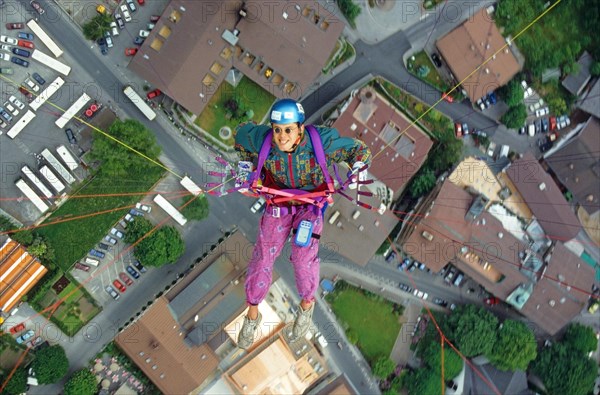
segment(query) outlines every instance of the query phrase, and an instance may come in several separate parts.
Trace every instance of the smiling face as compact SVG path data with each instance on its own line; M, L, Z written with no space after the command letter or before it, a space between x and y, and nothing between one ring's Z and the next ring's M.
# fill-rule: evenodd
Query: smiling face
M299 137L300 137L304 130L304 126L296 123L278 124L272 123L273 133L273 140L279 149L284 152L290 152L299 141Z

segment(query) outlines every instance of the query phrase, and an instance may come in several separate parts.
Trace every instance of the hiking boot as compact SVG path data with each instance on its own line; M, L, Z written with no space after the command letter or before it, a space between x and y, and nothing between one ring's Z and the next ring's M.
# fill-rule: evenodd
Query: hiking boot
M308 310L303 310L300 305L299 311L293 326L292 331L292 339L295 341L301 337L305 336L309 329L312 321L312 316L314 309L315 302L313 302Z
M257 318L254 320L249 319L246 315L244 318L244 322L240 332L238 338L237 346L242 349L246 350L253 344L256 330L261 321L262 317L261 313L259 311Z

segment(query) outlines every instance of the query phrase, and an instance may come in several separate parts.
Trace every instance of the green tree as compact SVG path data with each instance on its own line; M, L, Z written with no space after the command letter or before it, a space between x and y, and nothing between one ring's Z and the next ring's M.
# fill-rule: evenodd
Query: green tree
M184 203L185 207L183 208L182 213L185 217L190 219L199 221L205 219L209 214L209 207L208 200L205 194L197 197L193 195L189 195L184 198ZM190 200L193 200L189 204Z
M395 362L388 357L380 357L375 363L372 369L373 375L382 379L386 379L388 377L393 373L396 366Z
M98 389L94 374L87 369L83 369L74 373L71 377L66 383L64 387L64 395L92 395L96 394Z
M437 372L427 368L421 368L407 375L406 380L406 388L409 394L410 395L438 394L442 393L441 375Z
M154 225L147 219L141 216L136 216L132 222L128 225L127 230L124 237L124 241L129 244L133 244L134 243L153 229Z
M590 73L595 77L600 76L600 61L594 61L590 67Z
M586 356L582 357L580 353L561 343L555 343L551 347L547 347L542 350L535 361L531 365L532 371L538 375L543 382L549 394L554 395L560 395L564 394L575 395L587 395L592 391L597 372L597 366L595 362Z
M3 393L14 394L18 394L25 393L27 388L27 374L26 369L22 367L18 367L6 385ZM5 377L0 377L0 383L4 383L6 379Z
M36 352L36 357L32 363L32 367L37 379L40 384L49 384L57 382L66 375L69 366L69 362L63 348L59 345L53 345Z
M102 37L104 37L105 33L110 31L110 24L112 21L111 15L107 14L98 14L93 17L90 21L83 26L83 31L85 38L94 41Z
M430 169L425 169L417 175L411 183L410 188L410 193L413 198L417 198L427 193L434 187L436 182L436 178L434 172Z
M587 326L577 323L572 323L568 327L563 339L563 344L579 353L583 356L587 356L588 353L597 349L598 344L598 340L592 327Z
M551 113L558 114L562 114L567 113L568 109L567 104L563 98L559 96L555 95L550 95L550 97L547 97L547 102Z
M135 257L144 265L158 267L168 263L174 263L184 253L185 245L183 240L180 234L175 227L170 226L166 226L159 229L141 241L136 247L134 253Z
M338 7L344 16L348 21L353 28L355 27L355 20L361 12L361 8L355 4L353 0L337 0Z
M513 79L504 87L500 89L500 91L505 102L509 107L513 107L523 102L524 98L524 92L523 88L520 83L517 79Z
M520 370L526 370L530 362L536 358L537 354L537 345L533 331L521 322L507 319L503 323L497 334L497 338L491 353L488 357L492 364L501 370L509 371Z
M463 367L463 360L452 348L445 344L444 349L444 374L447 380L453 379L455 377L460 373ZM433 371L439 372L442 365L441 360L442 362L441 346L438 339L438 341L433 341L425 348L420 356L427 366Z
M525 105L521 103L513 107L510 107L506 113L501 117L501 122L506 125L506 128L517 129L524 125L527 117L527 111Z
M465 305L457 309L448 319L453 329L451 334L455 344L457 344L460 351L465 357L472 357L483 354L489 356L496 340L496 333L498 325L498 319L488 311L480 307L473 305Z
M160 147L157 145L155 136L138 121L129 119L125 121L115 121L109 129L108 136L98 132L94 132L94 139L91 154L92 158L104 162L101 170L104 174L110 177L118 177L135 182L136 175L143 176L149 166L155 166L147 158L156 161L161 151ZM143 157L140 155L134 154L133 150L144 155L148 158ZM115 139L121 142L119 144Z

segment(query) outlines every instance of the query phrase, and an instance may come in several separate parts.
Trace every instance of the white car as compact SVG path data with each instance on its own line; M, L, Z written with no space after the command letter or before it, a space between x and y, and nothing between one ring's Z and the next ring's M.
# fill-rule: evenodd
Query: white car
M263 197L259 197L256 202L252 205L250 209L252 213L256 213L260 211L264 206L266 202L266 201Z
M133 222L135 217L128 213L124 218L125 220L129 222Z
M13 104L18 108L21 110L22 110L25 108L25 104L23 103L13 95L8 98L9 102Z
M524 90L527 90L528 86L527 82L524 79L523 81L522 79L521 84Z
M123 232L122 232L115 228L112 228L110 232L111 234L111 235L115 236L120 239L123 239L124 236Z
M532 96L534 92L533 93L533 89L530 87L528 87L524 92L524 98L526 99L531 96Z
M121 11L123 15L123 17L126 22L130 22L132 19L130 13L126 4L124 4L120 6Z
M117 24L114 20L110 25L112 34L114 36L118 36L120 34L118 29Z
M4 108L14 116L17 116L19 113L19 111L13 107L10 103L6 102L5 101Z
M11 56L9 54L5 53L0 53L0 60L9 61L10 61Z
M18 40L15 39L7 36L1 35L0 36L0 42L3 43L12 45L16 45L18 44Z
M108 236L105 236L104 240L113 245L116 245L117 243L117 239L116 239L112 237L107 235Z
M107 37L105 38L106 42L108 48L112 48L114 45L111 37Z
M0 50L5 50L3 51L11 52L12 50L11 51L12 46L7 44L1 44L0 46Z
M544 108L537 109L535 113L536 117L541 117L545 115L549 114L549 109L548 107L544 107Z
M140 203L137 203L136 205L136 209L140 210L147 213L150 213L152 209L151 206Z
M143 30L143 29L139 31L139 36L144 38L148 37L150 32L146 30Z
M428 296L428 294L424 292L417 289L416 288L413 292L413 295L424 300L427 300Z
M25 82L34 92L38 92L40 88L39 87L38 85L34 83L31 79L27 78L25 81Z

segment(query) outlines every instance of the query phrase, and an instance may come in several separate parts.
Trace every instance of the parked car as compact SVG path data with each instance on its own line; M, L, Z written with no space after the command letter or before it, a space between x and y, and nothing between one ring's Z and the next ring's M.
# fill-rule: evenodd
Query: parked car
M43 78L42 78L40 74L34 72L32 75L32 78L41 85L44 85L46 82L47 81Z
M127 222L133 222L135 218L134 216L128 213L127 213L124 218Z
M19 32L17 36L20 39L31 41L34 40L34 35L30 33L24 32Z
M427 300L428 296L429 295L425 292L421 291L417 289L416 288L413 292L413 295L424 300Z
M91 269L90 268L89 266L79 262L76 262L75 264L75 268L83 271L87 272Z
M540 139L538 146L541 153L544 153L551 149L553 146L553 142L549 139Z
M0 53L0 60L9 61L11 60L11 56L9 54L5 53Z
M495 93L496 92L492 92L487 95L489 96L487 96L491 104L494 105L497 103L497 97Z
M123 17L126 22L130 22L132 20L131 15L126 4L122 4L120 7L120 9L123 15Z
M153 23L149 23L148 25L147 23L147 27L146 30L151 31L155 26L155 24Z
M112 249L112 247L111 246L105 243L99 242L98 244L98 248L107 251Z
M11 68L0 68L0 74L11 75L14 73L13 69Z
M114 45L111 37L106 37L105 39L107 47L110 48L112 48Z
M144 216L144 213L135 209L130 209L129 214L133 216Z
M462 124L462 127L463 135L468 135L470 133L469 128L467 123L466 122Z
M136 38L135 36L134 43L136 45L142 45L145 40L145 39L139 36L137 36Z
M433 62L436 67L441 67L442 65L441 59L440 58L437 53L432 53L431 57Z
M259 197L253 204L250 208L250 211L253 213L262 212L263 208L265 207L266 201L263 197Z
M4 103L4 107L6 111L7 111L14 116L17 116L19 113L19 111L7 101L7 102Z
M143 204L141 203L137 203L136 205L136 209L140 210L144 212L149 213L151 212L152 208L150 205Z
M19 344L23 344L24 343L30 339L34 337L35 333L33 330L29 330L20 336L16 338L16 342Z
M151 100L152 99L158 97L162 93L159 89L155 89L147 93L147 99Z
M458 138L462 138L463 136L462 129L462 125L459 123L455 123L455 136Z
M119 278L128 286L130 286L133 284L133 280L126 274L124 272L120 272L119 274Z
M136 48L126 48L125 51L125 55L128 56L133 56L137 53L138 49Z
M33 42L25 40L18 40L18 41L17 45L21 47L32 49L35 47Z
M139 31L139 37L145 38L149 36L150 32L146 30L143 30L143 29Z
M39 14L41 15L45 13L45 11L42 7L37 1L33 0L31 0L30 3L30 4L34 9Z
M158 15L153 15L150 17L150 21L154 23L158 21L160 18L160 16Z
M459 273L456 275L453 285L459 287L461 285L464 279L464 275L463 273Z
M23 323L19 323L18 325L14 326L9 329L10 333L13 334L13 335L18 333L25 329L25 324Z
M485 110L487 108L486 106L483 98L479 98L476 103L478 107L479 107L481 111Z
M96 10L99 14L106 14L107 12L106 8L105 6L100 4L101 5L97 5Z
M518 132L521 136L522 135L526 133L526 128L527 130L526 126L522 126L523 127L520 127Z
M404 291L407 292L412 292L412 288L406 284L402 283L399 283L399 288Z
M451 283L457 271L458 270L454 267L451 267L448 271L445 277L444 276L444 281L448 283Z
M126 0L127 5L128 5L131 12L135 12L137 11L137 7L136 7L134 2L132 1L134 0Z
M119 28L122 29L126 28L125 27L125 24L121 15L117 13L116 15L115 13L115 19Z
M5 120L0 119L0 128L7 128L7 126L8 126L6 122L3 121Z
M43 338L38 336L33 340L26 343L27 347L30 348L34 348L41 344L44 341Z
M133 266L141 273L145 273L147 270L139 261L135 260L133 262Z
M28 58L29 57L31 56L31 52L20 48L12 48L12 52L16 55Z
M385 257L385 261L389 263L395 262L396 261L396 257L397 255L395 251L392 251Z
M544 107L537 110L536 109L535 116L537 117L541 117L548 114L549 113L549 109L548 107Z
M21 110L25 108L25 104L23 103L13 95L11 95L8 100L11 103Z
M4 35L0 35L0 43L3 43L11 45L17 45L18 41L18 40Z
M119 299L120 296L119 295L112 286L108 285L105 288L106 292L112 297L116 300Z
M139 272L135 270L132 266L128 265L126 268L126 270L134 279L138 279L140 276Z
M120 33L118 28L117 23L116 21L112 21L110 24L111 31L113 36L118 36Z
M96 257L97 257L101 259L105 257L105 253L102 252L95 249L91 249L89 252L90 255Z
M117 279L116 278L113 282L114 287L120 291L122 293L124 293L126 290L126 288L124 284L120 281Z
M77 141L71 128L68 128L64 130L70 144L76 144L77 142Z
M122 232L115 228L112 228L110 232L111 234L112 235L120 239L123 239L124 235L123 232Z
M28 77L25 81L25 84L34 92L39 92L40 88L37 84L36 84L29 78Z
M5 27L9 30L23 29L24 27L24 23L18 22L16 23L6 23Z
M33 94L28 91L28 89L20 85L19 90L26 98L28 102L29 103L34 100L34 98Z
M528 88L524 90L524 99L526 99L532 96L534 93L533 89L530 87L528 87Z
M440 306L445 307L447 307L448 303L444 300L440 298L437 297L433 299L433 303Z
M98 39L97 40L97 44L98 44L102 54L104 55L108 54L108 48L106 44L106 38L102 37Z
M13 116L9 113L2 107L0 107L0 116L6 120L6 122L11 123L13 119Z
M108 235L104 237L104 240L112 245L116 245L118 241L114 238Z
M495 305L499 303L501 303L500 302L499 298L495 297L489 297L485 299L484 298L484 302L488 305Z
M542 118L541 122L542 124L542 132L546 133L547 132L549 131L549 121L547 117L546 118Z
M478 129L475 129L472 134L479 137L487 137L487 133Z
M441 98L446 101L450 103L454 102L453 101L453 98L449 94L444 92L445 93L443 93Z
M137 0L139 5L144 5L145 4L145 0Z

